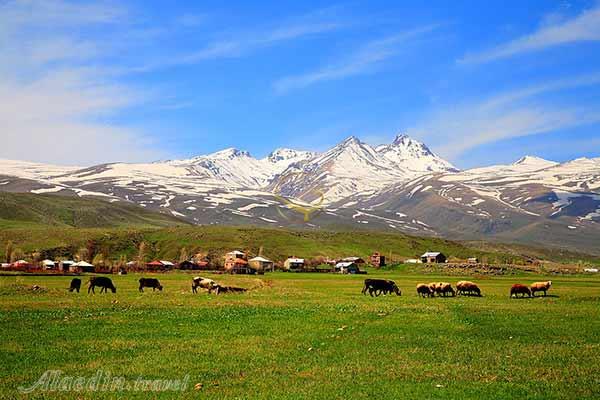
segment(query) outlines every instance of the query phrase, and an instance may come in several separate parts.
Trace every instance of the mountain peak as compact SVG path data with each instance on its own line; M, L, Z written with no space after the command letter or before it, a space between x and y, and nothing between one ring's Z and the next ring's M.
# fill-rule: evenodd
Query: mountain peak
M547 160L536 156L526 155L518 160L511 165L516 166L520 166L535 167L541 169L559 164L555 162Z
M236 148L226 148L226 149L213 153L205 157L208 157L206 158L227 159L231 159L239 157L251 157L250 153L249 152L240 150Z

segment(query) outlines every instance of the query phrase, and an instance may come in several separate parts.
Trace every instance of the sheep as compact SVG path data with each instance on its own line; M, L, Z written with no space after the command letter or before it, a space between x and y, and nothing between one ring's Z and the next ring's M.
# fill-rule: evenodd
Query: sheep
M444 282L438 282L436 283L431 283L428 285L430 289L431 290L440 296L442 296L446 297L449 292L451 296L455 296L455 292L450 283Z
M88 295L91 292L95 294L94 287L101 287L100 293L104 292L107 293L107 289L111 289L112 293L116 293L116 288L113 283L111 279L106 277L91 277L88 283L89 287L88 288Z
M416 288L418 295L424 298L427 297L432 297L434 296L434 292L429 285L421 283L422 284L418 284Z
M531 292L530 288L525 285L519 284L513 284L510 290L510 297L514 296L515 298L519 297L516 295L521 294L522 296L520 297L525 297L526 294L529 297L531 297Z
M208 289L209 294L210 293L214 290L217 285L215 281L211 279L200 277L198 276L193 278L192 289L193 293L197 293L197 289L198 287L206 289Z
M160 283L158 279L154 278L140 278L139 281L139 291L142 292L144 287L148 287L153 289L154 292L156 288L160 290L158 291L163 291L163 287Z
M457 290L457 294L468 295L472 295L481 296L481 291L479 287L475 283L468 281L461 281L456 284Z
M530 285L531 294L534 298L535 297L535 293L540 291L544 292L544 296L546 296L548 291L552 285L552 281L548 281L544 282L536 282Z
M80 292L81 282L82 284L81 279L77 278L73 278L70 284L69 292L71 292L75 291L78 293Z

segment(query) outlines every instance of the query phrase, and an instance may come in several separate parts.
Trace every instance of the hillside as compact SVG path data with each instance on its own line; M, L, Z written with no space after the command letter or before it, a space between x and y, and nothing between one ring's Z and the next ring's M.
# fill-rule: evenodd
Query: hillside
M102 200L44 194L40 195L20 193L0 193L0 227L6 228L31 227L41 226L87 228L152 227L164 227L180 225L187 225L188 223L172 216L143 209L139 206L120 203L111 203Z
M187 227L181 226L158 229L80 229L68 227L56 228L0 229L0 259L4 257L5 244L10 241L27 253L40 252L43 258L71 257L82 247L92 249L94 253L102 253L112 260L118 260L122 255L131 260L136 257L139 244L144 242L146 246L146 260L157 259L178 260L183 247L189 255L199 251L211 254L216 260L232 249L245 250L252 256L257 255L261 246L265 256L279 262L292 255L307 258L320 256L335 258L352 255L367 257L375 251L383 252L392 262L418 256L428 250L442 251L449 257L465 258L475 256L487 262L502 263L523 262L529 258L563 262L600 262L598 258L582 254L533 248L524 246L496 245L492 243L464 243L434 238L409 236L404 234L375 232L273 229L253 227L231 227L219 226Z

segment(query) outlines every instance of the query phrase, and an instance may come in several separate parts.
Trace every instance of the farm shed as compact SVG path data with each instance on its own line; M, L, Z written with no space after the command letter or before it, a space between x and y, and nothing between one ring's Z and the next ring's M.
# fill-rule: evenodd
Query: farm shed
M356 274L360 272L359 268L357 264L353 262L340 262L335 265L335 268L336 272L344 274Z
M446 261L446 257L443 253L439 252L425 252L421 257L421 261L424 263L445 263Z
M169 268L171 267L162 263L164 262L159 260L155 260L146 264L146 268L149 270L164 270ZM172 267L173 263L169 263L171 266Z
M274 263L272 261L261 256L258 256L253 258L249 260L249 263L250 267L257 271L272 271Z
M70 268L70 272L95 272L95 266L91 264L84 261L80 261L80 262L73 264Z
M478 258L476 257L471 257L467 259L467 262L470 264L478 264L479 262Z
M42 267L47 270L50 270L55 268L56 267L56 263L54 261L47 259L46 259L42 261Z
M62 260L64 261L60 261L58 269L63 272L67 272L71 269L69 268L75 264L75 262L71 260Z
M353 256L351 257L346 257L340 260L340 262L351 262L357 264L357 265L366 263L365 262L365 260L359 257Z
M304 269L305 264L305 260L300 258L290 257L284 261L284 269L287 270L300 270Z

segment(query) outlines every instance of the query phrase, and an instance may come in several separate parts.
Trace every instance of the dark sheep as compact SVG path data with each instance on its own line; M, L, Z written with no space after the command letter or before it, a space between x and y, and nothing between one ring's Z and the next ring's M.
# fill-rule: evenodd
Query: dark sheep
M116 288L113 283L111 279L106 277L91 277L88 283L89 287L88 288L88 295L91 292L95 294L94 287L101 287L100 293L104 292L107 293L107 289L111 289L112 293L116 293Z
M363 288L361 292L364 295L368 291L372 297L374 293L376 297L382 294L386 295L392 293L396 293L399 297L402 293L394 281L389 280L377 279L365 279Z
M228 286L223 286L216 284L218 285L213 286L212 289L217 295L221 293L243 293L247 291L248 289L238 287Z
M80 292L81 284L82 283L81 279L77 278L73 278L70 284L69 292L71 292L75 291L78 293Z
M154 278L140 278L139 281L139 291L142 292L144 287L152 288L154 292L156 288L160 290L158 291L163 291L163 287L160 283L158 279Z
M519 284L513 284L511 288L509 297L511 297L514 295L515 298L519 296L516 295L521 294L522 296L520 297L525 297L526 294L529 297L531 297L531 291L529 287L525 285Z
M417 285L416 290L417 290L418 296L425 298L426 297L434 297L434 290L431 289L430 285L424 284L422 283Z

